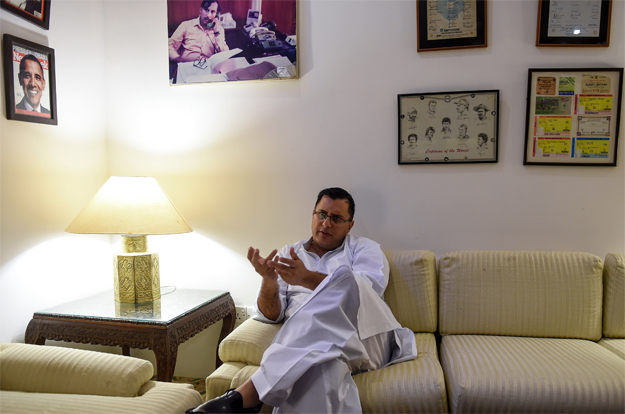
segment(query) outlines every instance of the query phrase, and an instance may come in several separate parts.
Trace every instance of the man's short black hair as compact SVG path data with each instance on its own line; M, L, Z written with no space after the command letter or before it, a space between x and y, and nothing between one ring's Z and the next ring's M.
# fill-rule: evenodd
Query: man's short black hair
M43 68L41 63L35 56L31 54L27 54L21 59L19 67L20 69L19 75L21 75L26 69L26 61L30 60L36 62L39 66L41 70L42 76L43 74Z
M341 188L335 187L327 188L319 192L315 205L315 209L319 203L324 196L328 196L331 200L344 199L348 201L348 211L350 215L349 221L352 221L354 219L355 209L355 203L353 198L350 193L345 190Z
M212 3L217 3L218 5L218 12L222 11L221 10L221 5L219 1L217 0L203 0L201 4L201 8L208 10L208 9Z

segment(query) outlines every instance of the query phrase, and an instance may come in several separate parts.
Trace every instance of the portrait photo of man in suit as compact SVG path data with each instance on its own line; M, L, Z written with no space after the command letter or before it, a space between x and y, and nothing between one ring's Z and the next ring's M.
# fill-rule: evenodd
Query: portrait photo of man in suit
M20 102L15 105L16 110L28 111L28 114L50 117L50 110L46 108L41 104L42 96L46 88L46 81L44 75L44 71L40 61L33 54L27 54L21 60L19 66L18 80L23 92L24 96Z

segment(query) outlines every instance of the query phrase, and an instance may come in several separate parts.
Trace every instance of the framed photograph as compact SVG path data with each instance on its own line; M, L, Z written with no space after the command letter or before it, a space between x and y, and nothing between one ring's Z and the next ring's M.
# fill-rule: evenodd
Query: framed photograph
M50 11L50 6L51 0L0 0L0 7L42 28L47 30L49 29Z
M473 163L496 163L498 158L499 100L499 90L483 90L485 91L446 92L398 95L399 131L398 164Z
M610 38L611 8L612 0L588 0L582 1L560 0L539 0L536 46L559 47L608 47Z
M524 165L565 165L616 166L622 93L623 68L577 69L529 69L525 139Z
M297 0L268 1L230 0L167 0L168 10L168 38L169 76L170 84L185 84L236 81L298 79L297 55Z
M452 49L487 47L487 27L486 0L417 0L417 52Z
M57 116L54 49L49 48L11 35L5 34L3 38L3 57L5 84L6 118L11 120L58 125Z

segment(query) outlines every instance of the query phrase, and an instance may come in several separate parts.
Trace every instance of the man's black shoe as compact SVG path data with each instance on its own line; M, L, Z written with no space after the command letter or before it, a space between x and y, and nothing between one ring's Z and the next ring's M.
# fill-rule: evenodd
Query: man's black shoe
M222 395L206 402L193 409L190 409L184 412L188 414L195 413L258 413L262 407L263 403L262 402L255 407L249 408L243 408L243 400L241 394L233 389L230 389Z

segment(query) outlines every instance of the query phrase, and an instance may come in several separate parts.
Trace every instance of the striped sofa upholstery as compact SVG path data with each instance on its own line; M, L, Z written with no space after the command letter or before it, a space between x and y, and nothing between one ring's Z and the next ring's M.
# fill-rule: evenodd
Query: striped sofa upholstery
M415 332L418 356L415 360L404 362L374 371L356 375L352 378L358 386L363 412L378 412L401 413L405 412L440 413L448 412L447 397L442 368L439 361L435 336L438 318L436 260L432 251L416 251L386 252L390 267L389 284L385 293L385 299L399 323ZM245 381L258 369L264 350L268 348L280 326L261 323L251 319L246 321L221 342L219 352L223 365L206 379L207 400L220 395L230 388L237 387ZM271 408L265 405L262 412L270 412Z
M139 414L180 413L201 403L201 395L189 384L176 384L151 381L153 374L153 366L149 361L118 355L69 348L11 343L0 345L0 412L14 414L38 412L66 414L77 413L130 413Z
M625 359L625 258L625 254L610 253L605 257L603 275L604 279L603 312L603 337L598 343L621 357Z
M440 259L439 286L439 327L442 337L440 355L447 386L449 408L452 413L555 412L622 412L625 405L625 360L596 343L602 336L603 262L597 257L587 253L482 251L449 253Z

